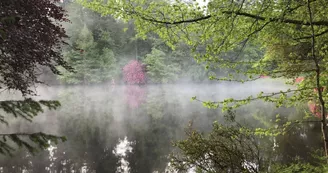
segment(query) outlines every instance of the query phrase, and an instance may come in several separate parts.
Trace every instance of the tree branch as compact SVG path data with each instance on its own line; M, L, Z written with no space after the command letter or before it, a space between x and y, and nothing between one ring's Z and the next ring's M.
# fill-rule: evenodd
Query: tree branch
M306 22L299 20L292 19L278 18L263 17L263 16L256 15L249 13L237 11L223 11L222 14L234 14L237 16L241 16L251 18L262 21L277 22L281 23L292 24L308 26L314 25L317 26L328 26L328 21L324 20L318 21ZM209 19L213 17L215 15L208 15L196 18L183 20L177 21L172 21L174 22L162 20L158 20L154 18L148 18L139 14L140 13L135 12L133 13L137 15L142 19L151 22L163 24L168 25L177 25L187 23L193 23Z
M224 11L221 13L226 14L233 14L246 17L255 19L264 21L267 20L271 22L278 22L282 23L293 24L309 26L313 25L322 26L328 26L328 21L313 21L312 23L310 22L306 22L299 20L290 19L278 18L268 18L261 16L256 15L244 12Z
M312 33L311 38L312 43L311 46L311 51L314 63L315 63L316 69L316 86L318 90L318 98L320 103L321 109L321 127L324 145L324 150L326 158L328 155L328 139L327 126L326 113L325 102L323 98L323 94L321 89L320 89L322 85L320 84L321 80L320 76L321 70L319 63L320 63L316 55L316 49L315 31L313 21L313 15L310 3L310 1L308 0L307 6L308 6L309 17L310 21L309 21L311 28ZM327 162L328 164L328 159Z
M317 37L325 34L328 33L328 29L320 33L313 35L315 36L313 37ZM301 37L295 39L295 40L308 39L312 38L313 36L311 35L307 36Z

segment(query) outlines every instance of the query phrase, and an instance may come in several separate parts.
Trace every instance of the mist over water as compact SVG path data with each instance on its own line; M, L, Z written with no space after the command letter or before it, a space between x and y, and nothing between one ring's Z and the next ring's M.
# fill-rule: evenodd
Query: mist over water
M261 91L266 92L275 92L292 87L284 85L282 81L274 81L267 78L243 84L239 83L223 82L216 84L179 84L157 85L116 85L106 84L90 86L65 86L37 87L38 99L59 100L62 105L58 110L46 111L34 118L32 123L21 120L14 119L10 122L10 126L1 125L1 129L4 133L23 132L44 132L67 137L67 142L58 144L53 152L54 159L49 160L49 151L45 151L38 154L34 158L23 159L19 162L30 162L41 167L47 167L49 171L54 170L77 170L89 172L95 171L100 172L114 172L120 170L124 172L150 172L157 171L162 172L167 166L168 161L167 156L173 151L172 142L178 140L183 139L186 126L192 121L194 128L205 132L211 130L211 125L215 120L224 123L224 113L219 109L207 109L199 102L190 100L194 96L201 100L210 101L219 101L230 97L238 99L257 94ZM237 111L237 120L248 124L252 124L251 114L244 114L239 116ZM19 160L16 156L0 163L16 165L15 162L9 160ZM12 93L5 97L15 98ZM260 108L264 104L257 104L254 106ZM247 106L241 109L251 112L254 110L247 110ZM19 151L17 155L22 155L23 151ZM119 152L114 150L121 147ZM123 151L128 150L123 155ZM48 168L51 163L52 167Z
M88 116L95 118L95 122L101 122L109 117L103 117L102 113L110 110L113 121L113 126L119 126L114 129L120 133L125 132L119 124L129 121L135 123L135 125L146 127L149 120L146 114L154 118L161 118L165 112L169 112L176 117L179 117L187 122L195 118L207 118L201 115L193 117L192 113L196 111L205 114L212 111L222 112L220 109L214 110L206 109L199 101L191 101L191 98L195 96L202 101L221 101L228 98L242 99L252 95L255 96L261 91L267 93L278 92L293 87L284 84L282 81L276 81L264 79L246 83L221 82L217 84L178 84L156 85L116 85L106 84L90 86L60 86L38 87L36 99L56 100L60 101L62 105L59 110L47 111L42 115L36 117L32 123L23 123L34 126L37 124L43 124L45 130L49 130L49 126L56 126L60 118L68 118L70 113L79 112L89 112ZM52 133L59 133L57 128L50 128ZM20 98L11 94L10 94L11 98ZM165 108L160 109L159 107L165 104ZM154 114L149 114L152 110L150 109L154 109ZM207 123L211 124L212 120ZM83 115L77 115L82 117Z
M140 1L124 3L95 1L87 0L57 0L49 2L22 3L0 3L0 8L6 9L0 15L0 42L5 48L0 50L4 58L0 71L3 76L0 92L1 105L0 116L0 173L178 173L176 163L188 164L185 173L200 173L199 169L226 170L230 172L246 169L250 172L279 172L294 170L309 172L304 170L328 168L321 156L328 153L323 145L325 134L324 106L327 80L324 55L326 51L327 22L324 16L324 1L267 1L252 2L195 0L167 1ZM243 101L246 105L224 112L221 105L216 109L209 109L210 101L220 102L230 98ZM61 106L54 110L45 109L29 122L23 117L41 111L34 101L51 100L59 101ZM249 79L250 75L259 76L258 80L245 83L209 80L215 78ZM280 97L277 104L254 99L260 93L264 96ZM286 95L277 93L291 89L300 95L285 100L288 104L281 103ZM26 87L32 87L36 94L26 92L30 102L26 103L20 91L24 93ZM51 134L47 138L35 139L35 133ZM12 156L1 155L10 151L10 147L14 147ZM172 152L178 158L176 162L170 160ZM294 78L295 86L284 83ZM67 141L58 143L52 135ZM29 141L32 146L23 144L19 139ZM30 153L32 147L40 150L34 154ZM19 91L9 91L3 88L13 88ZM40 80L49 86L38 85ZM291 21L279 20L284 17ZM37 102L43 104L57 102ZM271 78L278 75L282 78Z

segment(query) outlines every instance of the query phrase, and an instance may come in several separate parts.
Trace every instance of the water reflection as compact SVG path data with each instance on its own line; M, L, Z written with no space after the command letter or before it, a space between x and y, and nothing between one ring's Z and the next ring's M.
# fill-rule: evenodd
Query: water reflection
M119 139L117 144L114 149L113 152L114 155L119 158L119 165L117 168L116 172L119 173L129 173L130 171L129 163L126 159L128 153L131 153L133 148L132 149L133 142L128 141L127 137L125 136L123 140Z
M39 88L40 97L44 99L59 99L62 104L61 110L49 111L37 117L33 123L27 123L23 121L14 120L9 127L0 127L3 132L22 131L39 131L66 136L68 141L52 147L32 157L22 150L17 152L13 158L0 157L0 172L20 172L24 171L33 172L39 172L58 173L62 172L73 173L81 172L86 173L103 173L107 172L134 173L149 173L157 171L171 173L175 172L168 164L168 154L173 150L172 141L184 138L184 129L191 120L194 127L205 132L211 130L211 125L214 120L224 122L222 110L213 110L204 108L199 102L190 102L191 97L195 96L203 100L220 100L230 97L241 98L251 95L255 95L261 90L268 92L278 91L287 87L280 83L267 85L267 83L256 83L240 85L230 84L207 85L203 84L167 85L138 86L132 85L128 86L110 85L82 87L61 87ZM259 111L270 112L271 107L265 108L260 104L256 104L250 109L245 108L239 111L243 113L237 119L255 126L257 122L252 117L254 113Z

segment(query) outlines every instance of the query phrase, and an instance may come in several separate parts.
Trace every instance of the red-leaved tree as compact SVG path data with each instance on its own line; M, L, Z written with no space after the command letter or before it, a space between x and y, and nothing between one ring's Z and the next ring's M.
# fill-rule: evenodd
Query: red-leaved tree
M135 60L131 60L130 62L123 67L123 71L124 81L129 84L145 84L146 82L145 68L144 67L139 61Z
M313 115L319 118L321 118L321 108L319 104L312 101L311 100L308 104L309 109ZM327 117L328 117L327 113L326 116Z

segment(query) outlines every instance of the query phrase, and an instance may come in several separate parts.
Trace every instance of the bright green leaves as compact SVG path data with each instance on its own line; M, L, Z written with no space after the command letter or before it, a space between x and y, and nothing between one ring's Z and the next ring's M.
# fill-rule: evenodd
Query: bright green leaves
M215 102L209 101L203 101L202 103L204 107L211 109L215 109L219 107L219 104Z
M202 103L209 108L216 108L221 106L225 109L230 108L236 108L253 100L261 99L268 102L273 102L279 107L285 105L289 106L315 97L310 88L315 88L314 70L315 66L311 54L311 41L307 3L300 1L291 2L279 1L260 1L256 2L220 0L210 1L205 9L196 3L187 3L180 1L171 2L138 0L132 1L122 1L110 0L104 5L104 1L95 0L91 1L79 0L83 5L104 14L110 14L125 20L134 20L139 36L145 37L150 33L156 33L172 48L176 47L177 43L182 42L190 46L197 62L207 62L207 68L215 66L221 68L229 69L230 76L222 77L210 76L210 80L218 80L247 82L246 76L252 80L261 75L292 80L300 76L305 76L306 80L289 90L264 95L260 94L256 97L252 96L241 100L228 100ZM327 25L318 23L314 27L316 38L316 53L320 58L320 67L325 68L328 49L326 42ZM327 14L323 0L310 2L311 8L315 11L314 20L323 23ZM155 76L157 72L152 71L148 74ZM237 78L238 74L244 75L241 79ZM321 85L327 84L323 80ZM323 75L321 79L327 79ZM161 67L160 63L156 64Z
M324 0L310 1L246 1L214 0L208 3L207 8L201 8L195 3L184 3L180 1L173 2L153 1L121 1L115 5L115 1L108 1L112 6L104 6L95 0L90 2L84 1L84 5L105 14L112 14L127 20L134 19L139 35L144 38L150 33L156 33L166 43L174 49L180 41L189 46L194 54L196 62L204 62L210 68L229 69L221 73L226 75L217 77L214 73L209 76L211 80L237 81L243 82L265 76L275 79L279 78L292 86L285 90L267 93L259 92L259 94L240 99L227 99L215 101L201 101L206 108L221 108L225 112L257 100L273 103L278 107L285 106L294 106L300 103L304 104L309 100L318 100L318 90L312 90L318 88L323 90L323 101L328 102L327 89L319 87L328 85L328 79L326 69L328 48L327 43L328 23L325 17L328 15L327 4ZM280 117L276 117L276 123L283 123L278 127L271 127L267 129L257 128L256 134L266 136L275 136L286 133L290 127L300 122L281 122ZM308 6L312 9L314 27L310 26ZM295 79L302 76L306 79L295 86ZM150 56L148 60L156 64L154 58ZM315 77L319 75L319 86ZM192 100L200 100L193 96ZM203 139L195 136L198 141ZM163 67L160 62L157 67ZM315 36L315 41L310 40Z
M273 76L278 72L271 72L274 67L279 73L276 77L282 76L290 78L297 76L302 66L300 63L278 62L279 59L297 55L295 49L300 50L297 46L290 50L291 45L295 45L298 41L290 38L304 37L309 28L306 26L299 26L303 29L294 31L298 26L292 23L284 23L282 18L285 17L291 20L307 21L305 4L301 2L295 2L288 4L279 1L272 3L267 1L250 3L246 2L241 3L239 2L223 0L218 0L210 2L206 8L199 8L198 2L190 3L185 3L181 1L176 1L171 3L162 1L132 1L127 2L123 1L117 2L112 0L107 2L107 5L102 4L103 1L85 1L79 0L82 4L103 14L111 14L122 19L128 20L133 19L137 27L139 36L145 37L149 33L154 32L160 36L170 47L175 47L175 44L182 41L197 50L202 47L207 51L201 54L195 52L197 61L219 62L220 67L226 67L232 69L239 68L235 65L242 61L246 60L244 56L233 63L226 61L221 58L223 53L229 50L237 51L239 46L241 52L244 51L244 44L253 43L261 45L267 49L267 57L272 55L276 58L270 59L275 62L262 61L260 66L251 71L243 69L238 71L238 73L247 73L251 72L254 75L260 75L265 72L269 75ZM312 3L317 8L321 8L316 3ZM283 45L280 43L288 43L289 45ZM286 73L280 72L285 69ZM293 55L288 55L289 51ZM324 13L318 13L322 16ZM287 51L280 49L289 49ZM275 67L277 62L279 66ZM323 30L318 28L321 32Z

